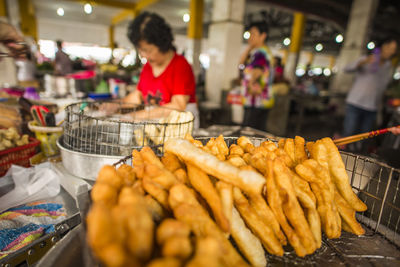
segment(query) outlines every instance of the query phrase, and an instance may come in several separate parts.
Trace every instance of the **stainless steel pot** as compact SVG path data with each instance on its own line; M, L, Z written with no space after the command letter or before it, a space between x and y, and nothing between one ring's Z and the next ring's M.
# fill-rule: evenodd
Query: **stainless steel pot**
M79 152L73 151L68 149L63 146L63 135L57 141L57 145L60 150L63 165L67 171L76 176L82 178L92 180L96 180L97 175L102 166L107 165L111 165L125 157L123 156L112 156L93 154Z

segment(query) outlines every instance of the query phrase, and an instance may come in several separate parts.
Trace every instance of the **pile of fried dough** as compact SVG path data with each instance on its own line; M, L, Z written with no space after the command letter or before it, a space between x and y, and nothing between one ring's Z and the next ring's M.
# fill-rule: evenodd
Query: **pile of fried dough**
M87 218L88 241L95 255L107 266L208 266L266 266L267 262L265 252L283 257L285 245L291 245L298 256L302 257L314 253L321 245L321 231L328 238L339 238L342 230L361 236L365 231L355 218L355 211L365 211L367 207L352 190L344 164L337 148L330 137L306 144L302 137L279 140L278 145L268 140L255 147L248 137L241 137L228 148L223 137L213 138L205 145L189 136L184 139L171 139L166 142L164 155L159 159L149 147L132 151L132 166L124 164L116 169L111 166L103 166L91 193L93 204Z

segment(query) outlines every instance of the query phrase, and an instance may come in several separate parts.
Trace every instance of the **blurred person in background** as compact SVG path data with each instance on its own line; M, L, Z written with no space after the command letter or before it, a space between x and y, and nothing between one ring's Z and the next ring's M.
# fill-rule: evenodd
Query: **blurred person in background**
M248 40L248 45L241 57L239 64L244 66L242 85L243 102L245 113L244 111L243 125L265 131L266 127L269 109L273 107L274 103L274 98L270 87L273 80L274 67L272 54L265 43L268 35L268 25L264 22L254 22L249 27L250 36Z
M171 29L164 19L155 13L143 12L130 23L127 36L137 49L140 55L146 62L141 71L137 89L123 99L123 103L160 105L172 109L192 112L195 118L194 126L198 129L199 123L199 115L196 101L195 86L195 78L191 66L182 55L178 55L173 44L173 37ZM167 115L166 109L155 108L151 110L151 116L155 118ZM136 112L131 118L139 119L147 117L147 113Z
M274 83L279 83L284 82L284 79L283 74L284 68L283 66L281 57L277 56L275 56L274 59L275 66L274 79Z
M54 61L55 69L55 74L64 76L73 72L73 63L70 58L69 55L65 53L62 49L63 45L63 41L62 40L58 40L56 41L57 47L57 51L55 55L55 63Z
M384 91L391 79L392 69L391 59L397 51L397 40L393 38L386 38L381 43L374 51L371 55L363 57L345 67L345 71L355 73L355 81L346 98L346 110L343 128L343 136L347 136L367 132L372 130L376 121L377 112L378 106L381 102ZM363 150L365 153L367 149L365 142L357 142L358 148L349 146L349 150Z

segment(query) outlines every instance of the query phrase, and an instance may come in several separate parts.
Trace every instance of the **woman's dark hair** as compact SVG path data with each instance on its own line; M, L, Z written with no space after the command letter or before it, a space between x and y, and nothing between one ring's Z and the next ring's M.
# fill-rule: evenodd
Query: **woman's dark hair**
M384 44L386 44L390 43L394 41L394 42L398 43L398 40L393 36L390 36L386 37L382 39L377 42L377 47L381 48Z
M260 22L253 22L249 24L247 28L248 30L252 28L253 27L257 28L260 33L260 34L265 33L268 35L269 31L269 28L267 23L263 21L258 21Z
M161 52L165 53L169 50L175 50L175 47L173 45L173 37L172 32L170 27L162 17L155 13L143 12L132 21L129 26L127 35L131 42L137 47L140 41L145 41L150 44L157 46Z

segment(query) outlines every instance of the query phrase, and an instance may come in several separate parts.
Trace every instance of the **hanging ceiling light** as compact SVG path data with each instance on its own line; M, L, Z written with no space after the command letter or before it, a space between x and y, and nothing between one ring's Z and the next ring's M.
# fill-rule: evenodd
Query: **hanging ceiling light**
M335 39L336 43L342 43L344 38L343 39L343 35L339 34L338 34Z
M323 50L323 45L320 43L319 43L315 46L315 50L319 52Z
M186 23L190 21L190 15L187 13L186 12L183 16L183 21Z
M86 3L84 6L84 12L87 14L91 14L93 10L92 5L90 3Z
M57 12L57 15L60 16L64 16L64 9L61 7L59 7L56 12Z

